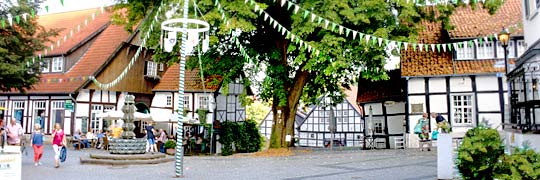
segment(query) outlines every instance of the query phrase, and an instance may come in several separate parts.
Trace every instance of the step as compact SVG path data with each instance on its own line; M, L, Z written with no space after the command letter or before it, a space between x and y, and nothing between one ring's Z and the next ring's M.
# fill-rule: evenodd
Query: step
M115 166L122 165L140 165L157 164L169 162L171 162L175 160L175 158L171 156L162 158L155 159L135 160L124 160L104 159L95 159L88 157L82 156L84 157L80 157L80 160L81 164L88 164L107 165L111 165Z
M89 158L96 159L115 160L146 160L153 159L164 158L167 156L166 155L161 153L157 153L155 154L137 154L131 155L111 154L91 154L90 153Z

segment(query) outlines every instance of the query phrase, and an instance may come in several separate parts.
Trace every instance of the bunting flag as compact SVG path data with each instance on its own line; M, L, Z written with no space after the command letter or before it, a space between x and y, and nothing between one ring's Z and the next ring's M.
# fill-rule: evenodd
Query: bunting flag
M148 31L144 36L142 40L141 46L138 47L133 57L131 58L129 63L127 67L121 72L119 76L118 76L112 81L108 83L104 83L100 82L94 77L93 76L87 77L95 84L102 89L106 90L117 85L127 74L129 71L134 65L137 60L140 59L139 57L147 41L150 37L151 32L154 30L155 24L159 21L152 21L152 22ZM161 11L163 5L164 7L164 2L162 1L161 5L160 5L156 14L154 15L159 18Z
M352 32L352 39L356 39L356 35L359 34L360 38L365 35L366 37L366 42L368 45L371 38L377 39L382 38L370 34L366 34L356 30L348 28L344 26L322 17L305 8L304 8L290 0L280 0L281 8L287 3L287 10L291 9L290 7L294 6L293 14L301 13L301 16L309 22L314 23L315 19L317 19L317 25L320 26L329 31L335 32L341 35L346 35L344 36L349 37L349 33ZM431 47L431 51L436 52L434 51L440 52L441 48L439 47L449 47L448 50L451 51L452 49L450 48L452 43L446 43L444 44L425 44L425 46L420 47L419 46L420 50L424 50L429 51L429 47ZM481 45L489 39L492 41L493 37L497 37L496 32L492 35L488 35L471 40L465 41L467 43L479 44ZM384 38L381 39L383 40L379 40L379 46L382 46L382 41L388 41L385 45L392 44L405 43ZM521 22L514 25L508 27L511 33L522 27ZM429 3L432 4L448 4L449 2L446 0L436 0ZM420 1L414 0L406 0L408 4L410 2L420 5ZM268 16L265 12L265 22ZM271 19L271 24L274 23L275 20ZM246 5L248 1L254 2L251 0L246 0ZM449 3L456 3L456 0ZM337 26L338 31L335 30ZM374 41L370 43L375 44ZM404 48L408 48L405 45Z

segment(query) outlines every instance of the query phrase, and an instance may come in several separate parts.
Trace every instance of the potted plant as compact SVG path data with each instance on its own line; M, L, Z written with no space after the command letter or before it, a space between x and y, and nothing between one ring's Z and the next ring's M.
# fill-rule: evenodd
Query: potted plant
M166 150L166 154L173 155L175 154L176 142L172 140L168 140L165 144L164 147Z

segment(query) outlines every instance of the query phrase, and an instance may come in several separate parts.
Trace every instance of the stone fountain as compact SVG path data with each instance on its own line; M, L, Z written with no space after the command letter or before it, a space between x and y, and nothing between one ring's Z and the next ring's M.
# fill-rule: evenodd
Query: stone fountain
M146 151L146 139L143 138L139 139L135 138L135 134L133 131L135 127L134 123L133 123L135 119L134 114L136 108L134 104L135 97L132 95L126 95L125 98L124 106L122 107L122 111L124 114L122 119L124 122L122 126L122 131L121 138L115 139L109 139L109 152L112 154L144 154Z

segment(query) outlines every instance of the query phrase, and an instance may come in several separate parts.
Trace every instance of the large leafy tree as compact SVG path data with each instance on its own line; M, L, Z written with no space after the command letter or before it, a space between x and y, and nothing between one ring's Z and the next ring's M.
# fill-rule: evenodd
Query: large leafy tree
M200 0L196 2L198 11L205 15L201 18L211 23L211 49L200 58L205 74L219 74L227 82L255 71L265 71L266 77L262 83L260 97L272 103L272 110L276 115L279 110L281 116L275 116L270 145L271 149L289 146L285 140L286 135L293 135L295 112L301 100L310 103L317 103L316 99L326 94L335 104L343 101L341 90L356 82L358 77L375 81L389 78L383 68L389 55L389 50L358 38L354 39L329 28L324 28L324 24L313 23L309 17L302 13L294 13L294 8L281 5L283 0L218 0L231 23L224 23L222 15L218 11L214 0ZM405 0L292 0L297 4L311 12L343 26L365 33L392 40L415 42L424 22L438 22L447 29L452 28L448 18L456 7L467 5L462 2L455 4L442 4L435 6L422 6L417 4L425 4L422 0L416 4ZM254 5L258 5L284 27L322 53L318 55L299 46L280 32L263 17L253 10ZM135 17L136 14L154 14L150 5L158 5L162 1L156 0L141 8L142 0L130 0L121 6L128 9L127 22L139 21L141 17ZM156 53L155 58L162 61L178 62L178 53L163 53L155 42ZM261 56L248 60L243 58L233 40L234 36L238 38L251 57ZM502 0L486 0L483 6L493 13L502 4ZM188 67L199 65L196 57L188 62ZM182 0L169 0L166 4L182 4ZM474 7L476 1L470 1ZM154 40L160 37L157 33Z
M33 59L35 53L41 51L45 48L44 43L47 42L49 37L57 34L57 30L46 30L36 22L36 19L30 16L32 11L37 12L38 4L27 1L19 1L17 4L10 1L4 1L4 3L0 3L0 18L3 22L3 27L0 26L0 91L7 91L16 90L24 92L38 82L40 74L39 58ZM8 18L12 18L12 25L9 24ZM28 13L26 20L21 16Z

